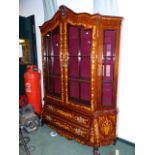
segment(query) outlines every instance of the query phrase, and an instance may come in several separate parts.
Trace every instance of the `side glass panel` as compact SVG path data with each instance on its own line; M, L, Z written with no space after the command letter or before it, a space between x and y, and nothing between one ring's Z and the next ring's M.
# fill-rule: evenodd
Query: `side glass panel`
M91 50L92 34L92 30L90 29L85 29L81 26L75 26L68 24L68 80L69 78L68 85L68 92L69 100L75 102L75 104L81 103L86 105L90 105L90 78L91 58Z
M103 34L104 36L104 41L103 46L104 46L102 58L102 105L105 106L112 106L113 104L113 92L114 74L114 70L115 56L115 52L116 36L116 32L112 30L105 30Z
M44 60L46 67L45 66L46 70L45 72L46 78L46 85L45 83L46 90L48 95L51 95L60 98L61 96L61 85L60 64L60 40L59 27L57 27L46 35L45 40L45 46L46 48L44 54Z

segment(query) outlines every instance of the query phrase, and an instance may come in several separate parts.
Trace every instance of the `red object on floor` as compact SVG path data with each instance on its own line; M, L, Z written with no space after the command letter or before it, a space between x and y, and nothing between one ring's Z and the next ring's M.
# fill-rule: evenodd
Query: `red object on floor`
M28 102L27 96L24 95L20 97L19 102L19 108L23 108L23 107L27 106Z
M28 98L28 102L32 105L34 112L38 113L39 115L41 111L41 92L40 77L40 71L39 73L38 69L36 65L29 65L27 66L27 70L24 74L25 87L25 91Z

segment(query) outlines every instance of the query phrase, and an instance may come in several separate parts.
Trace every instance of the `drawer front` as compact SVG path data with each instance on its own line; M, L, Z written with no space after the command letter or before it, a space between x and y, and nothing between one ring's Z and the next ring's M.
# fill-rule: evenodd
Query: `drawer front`
M85 139L88 139L88 129L81 127L77 125L71 123L71 122L64 120L63 120L60 118L55 116L48 113L44 113L44 121L47 122L48 125L55 125L53 126L58 127L62 129L63 130L65 130L73 134L81 137Z
M87 117L80 114L75 113L70 111L66 111L65 109L58 108L55 106L48 104L47 104L45 108L47 112L51 113L49 112L51 112L63 118L63 119L67 119L73 122L74 123L76 123L83 126L87 128L89 128L90 124L90 118L87 118Z

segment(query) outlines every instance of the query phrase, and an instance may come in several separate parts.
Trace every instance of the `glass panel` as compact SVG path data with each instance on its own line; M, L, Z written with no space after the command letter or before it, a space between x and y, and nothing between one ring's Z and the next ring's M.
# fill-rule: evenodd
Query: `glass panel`
M56 36L57 35L53 36L53 48L54 56L60 55L59 54L59 46L60 48L59 41L59 36L60 35Z
M46 79L48 79L48 93L53 95L60 96L61 86L60 79L54 78L51 76L50 76Z
M49 94L52 94L53 92L53 86L52 82L53 80L51 76L47 76L46 81L47 79L46 83L47 81L47 86L45 86L49 89L47 89Z
M43 70L47 75L48 70L47 67L48 69L47 62L47 57L44 57L44 70Z
M80 90L81 88L80 93L81 91L80 97L81 95L81 100L84 100L89 101L90 99L90 84L88 83L81 83L80 86Z
M69 55L72 56L78 56L78 39L69 39Z
M78 57L70 57L69 60L69 76L72 77L78 77Z
M76 26L68 25L68 51L69 53L68 62L69 67L68 65L69 72L68 70L69 82L68 88L69 92L70 100L76 100L76 104L79 103L81 103L86 104L86 103L90 104L90 70L91 66L90 61L91 52L92 36L92 30L90 29L84 29L84 27L80 26Z
M90 78L90 64L91 66L90 61L90 57L81 57L80 68L80 77L83 78Z
M113 60L104 60L104 65L103 63L104 68L103 79L105 81L111 80L112 81L114 77L114 67Z
M77 26L72 26L70 25L68 29L68 41L69 55L72 56L77 56L78 54L78 34L79 36L78 31L79 31Z
M80 45L81 51L81 56L90 56L91 52L91 47L92 41L91 37L92 35L92 31L90 30L88 30L81 28L81 39L80 37L81 41L81 45L80 43L81 47Z
M48 34L45 38L45 45L44 56L48 56L49 54L49 36Z
M59 27L57 27L46 35L45 40L45 51L46 51L44 55L45 65L46 63L46 68L47 70L45 71L46 79L46 84L45 88L47 88L47 92L49 95L53 95L59 97L60 97L61 91L61 83L60 78L61 80L60 71L60 57L59 59L60 51L60 40Z
M114 70L115 56L115 52L116 32L112 30L105 30L103 36L104 34L104 42L103 44L104 48L103 52L102 67L102 104L105 106L112 106L113 104L113 90L114 74Z
M106 56L111 56L112 54L112 49L111 46L112 48L111 44L108 44L108 42L105 46Z
M61 89L60 85L61 86L60 80L55 78L53 78L53 85L54 93L60 95L60 90L61 92L60 87Z
M48 72L47 71L48 75L50 75L51 77L52 73L52 57L47 57L47 60Z
M53 71L54 76L55 75L59 75L60 73L60 64L59 57L54 57Z
M113 87L112 83L104 83L102 88L103 88L102 92L102 96L103 100L102 98L102 104L107 105L111 105L112 103L112 93Z
M53 45L52 44L52 36L51 32L48 32L45 37L45 51L44 56L51 56L52 50L51 50Z
M60 47L60 40L59 29L57 28L53 30L52 33L52 51L53 49L52 55L54 56L58 56L59 55Z
M79 27L78 26L74 26L70 25L67 27L69 27L68 31L68 35L69 39L77 39L78 37L78 31Z
M92 33L91 29L84 29L82 26L81 28L81 38L87 38L91 39Z
M81 38L81 56L90 56L91 50L91 43L92 43L90 39L86 38Z
M114 56L115 54L115 31L110 30L106 30L104 36L105 34L104 39L105 42L104 43L104 56Z
M76 81L69 81L69 87L70 97L73 98L78 99L79 97L79 89L78 82Z

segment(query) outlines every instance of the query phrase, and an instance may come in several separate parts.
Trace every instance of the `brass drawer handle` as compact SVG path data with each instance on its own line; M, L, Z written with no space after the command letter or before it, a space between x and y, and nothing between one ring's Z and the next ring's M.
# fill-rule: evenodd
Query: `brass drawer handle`
M82 133L83 133L81 129L77 128L76 127L75 132L77 135L82 135Z

